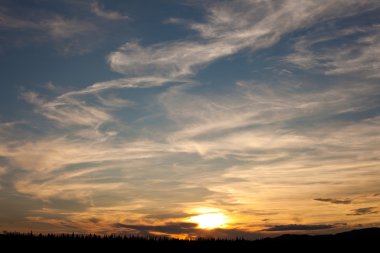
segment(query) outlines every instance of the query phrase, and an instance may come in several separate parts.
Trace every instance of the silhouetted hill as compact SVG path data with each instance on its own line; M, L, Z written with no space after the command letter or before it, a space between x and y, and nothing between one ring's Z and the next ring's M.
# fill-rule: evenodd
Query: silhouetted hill
M349 240L353 239L370 240L379 240L380 230L380 228L365 228L367 229L352 230L352 231L340 233L335 235L336 238L340 239Z
M362 251L367 248L377 249L380 239L380 228L369 228L340 233L333 235L317 235L313 236L288 234L273 238L267 238L254 241L244 240L206 239L200 239L191 241L170 239L163 237L133 237L85 235L40 235L13 233L0 234L0 250L11 249L3 252L5 252L23 249L54 252L52 251L87 250L98 250L110 252L114 250L125 252L227 252L255 252L268 249L283 250L302 251L307 252L316 250L321 251L335 249L339 249L339 252L344 249L351 250L356 249Z
M354 230L351 231L328 235L302 235L288 234L282 235L278 237L272 238L267 238L253 242L260 246L280 248L286 247L290 247L294 249L298 248L299 249L303 248L312 250L313 249L327 249L331 248L348 249L364 249L372 245L373 247L377 246L380 241L380 228L368 228L364 229Z
M314 235L314 236L303 234L285 234L277 237L271 238L266 238L261 241L270 241L274 242L283 241L322 241L327 240L341 241L348 240L346 241L353 240L366 240L364 241L379 240L380 238L380 228L374 227L376 228L368 228L349 231L335 234L327 235Z

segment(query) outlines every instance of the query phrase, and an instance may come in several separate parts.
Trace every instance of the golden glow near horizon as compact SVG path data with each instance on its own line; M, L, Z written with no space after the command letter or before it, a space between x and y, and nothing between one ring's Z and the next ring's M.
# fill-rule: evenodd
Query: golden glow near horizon
M197 223L199 228L204 229L211 229L223 227L226 225L227 221L226 217L224 214L220 213L208 213L204 214L201 214L190 218L191 221Z

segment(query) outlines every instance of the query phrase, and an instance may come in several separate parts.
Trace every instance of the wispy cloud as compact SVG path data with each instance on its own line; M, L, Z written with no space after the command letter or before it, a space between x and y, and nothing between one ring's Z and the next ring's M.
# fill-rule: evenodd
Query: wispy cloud
M362 99L368 102L368 96L371 97L376 91L372 84L366 87L346 86L344 90L341 86L332 87L324 91L306 92L302 91L296 87L285 86L274 89L263 86L254 86L240 90L229 98L215 96L215 98L190 95L176 87L161 95L160 100L166 108L169 117L178 123L180 130L171 134L168 139L173 146L183 151L198 152L203 155L223 155L243 153L248 150L265 149L277 150L283 147L296 148L315 145L319 138L317 132L304 134L304 130L299 133L285 129L280 130L284 122L290 123L300 118L312 120L317 120L320 116L329 117L346 113L371 109L371 104L367 103L368 108L360 108ZM255 127L255 131L248 130L249 127Z
M38 23L29 20L23 19L18 18L13 16L8 13L6 8L0 8L0 28L7 29L38 29L39 27Z
M20 12L5 8L0 8L0 30L5 31L0 38L7 43L3 46L18 46L27 47L33 45L45 44L50 42L54 44L60 54L70 55L77 54L84 54L94 49L99 42L99 37L95 42L94 37L99 35L98 33L100 29L91 19L85 18L81 15L75 16L68 16L61 13L42 9L35 13L36 9L25 9ZM9 31L18 31L16 33Z
M378 25L349 28L337 32L332 35L329 31L325 31L303 37L294 45L295 52L286 57L287 61L292 63L303 69L314 70L320 71L328 75L337 75L352 74L364 78L379 78L378 72L379 66L380 37L380 29ZM353 42L348 45L340 45L342 38L353 37Z
M359 190L374 193L379 191L376 153L371 152L377 145L379 119L375 117L352 122L335 120L340 115L372 110L371 98L377 91L371 83L364 83L360 86L338 84L322 89L312 89L284 83L279 86L261 85L245 81L245 86L235 86L235 93L212 95L195 95L189 86L172 87L160 94L157 100L151 101L156 108L163 108L166 116L172 123L169 128L148 141L137 137L124 141L102 135L91 135L87 138L72 137L80 131L72 127L77 125L75 117L69 115L64 138L59 132L52 137L0 146L2 154L16 167L22 169L13 184L18 192L46 201L54 198L75 199L87 204L98 203L98 213L87 209L84 213L98 217L100 210L105 210L104 196L112 196L112 207L140 214L139 219L149 223L149 216L160 201L173 204L180 214L196 203L230 209L232 204L238 205L242 211L254 202L269 213L277 213L274 220L293 222L281 214L285 203L294 203L285 212L297 215L297 202L309 201L309 197L305 200L305 193L309 196L335 194L339 193L351 199L352 194ZM63 103L72 101L80 105L81 94L64 95L53 102L45 100L35 93L25 93L24 97L49 117L60 122L58 101ZM72 107L64 108L67 113L71 111L84 122L81 126L90 129L110 118L98 118ZM319 205L309 205L316 210L309 210L307 217L331 224L321 214L337 217L341 217L342 210L325 210ZM77 221L76 225L90 229L104 228L121 221L106 219L97 224L80 222L79 213L66 216ZM113 118L104 99L111 101L112 106L127 102L98 94L99 104L94 104ZM126 199L125 194L129 195L128 200L150 210L144 211L144 216L134 207L120 207ZM231 214L256 221L260 215L253 213L237 211ZM196 163L190 166L183 162L195 158ZM327 119L333 119L330 124L323 121ZM298 125L301 120L307 124ZM87 117L95 121L86 121Z
M67 166L76 164L97 163L112 161L117 161L142 159L156 156L162 152L162 146L145 141L130 142L118 145L100 140L95 138L94 140L72 139L62 137L54 139L41 139L35 142L27 142L16 147L8 147L4 148L3 154L9 156L17 165L26 170L46 173L50 171L62 169Z
M378 148L380 132L380 118L372 112L378 108L379 88L370 79L357 82L346 80L324 85L291 77L274 82L241 80L231 84L228 91L199 94L196 75L199 70L220 59L246 50L251 52L271 47L287 34L318 22L358 13L378 5L377 1L364 1L354 4L343 1L237 1L206 5L204 22L180 21L199 34L186 39L150 45L129 41L106 57L111 69L124 75L118 79L94 83L84 88L58 91L50 85L56 97L50 97L42 92L22 91L22 97L41 117L33 120L33 127L45 126L46 120L50 129L35 131L26 139L16 131L15 123L0 124L0 161L8 171L12 170L12 183L17 194L41 201L50 207L34 210L34 214L28 216L28 221L48 224L64 229L70 227L85 231L111 231L115 229L167 233L201 233L193 224L183 222L194 207L216 207L222 209L233 218L234 224L246 224L241 227L213 230L214 235L256 235L259 230L270 232L323 230L335 228L335 222L350 223L352 218L347 213L348 204L370 206L353 210L351 215L376 214L374 207L378 200L374 198L355 201L358 193L370 195L379 192ZM373 50L376 57L377 27L340 31L335 37L327 34L301 37L295 46L295 52L285 60L308 69L319 67L328 75L359 73L351 70L348 62L354 51L360 60L354 64L368 66L375 62L367 50ZM54 40L66 40L91 31L96 25L55 15L48 24L47 20L30 22L21 18L2 21L1 26L11 29L42 29ZM356 48L343 47L340 58L328 51L320 54L314 45L357 34ZM134 93L108 93L114 89L147 88L161 86L172 83L171 87L152 89L143 104L133 102ZM107 11L97 2L92 2L91 8L95 14L107 19L127 19L119 13ZM62 210L53 203L58 200L73 201L82 203L82 210ZM313 201L309 196L348 196L344 199L318 198ZM268 215L272 224L287 224L269 227L263 216ZM343 205L320 205L324 202ZM376 75L373 68L367 75ZM247 220L256 225L246 225Z
M131 74L139 76L147 74L174 79L193 75L198 69L220 58L234 54L245 48L253 50L269 47L280 40L282 35L313 23L320 18L329 18L346 15L352 13L363 11L366 7L376 5L370 1L361 3L356 8L344 1L324 2L318 2L308 1L303 4L297 4L293 1L285 1L279 4L275 4L271 1L263 2L251 1L239 1L240 4L220 3L207 7L207 23L191 23L190 27L200 32L202 40L198 41L180 41L144 47L135 42L128 42L108 56L108 62L114 71L129 75Z
M1 176L6 173L7 173L7 169L5 167L1 166L0 167L0 192L2 190L2 186L1 185L2 181Z
M148 88L152 87L161 86L168 83L184 83L189 82L189 80L183 79L174 80L172 79L153 76L141 76L143 77L128 78L124 78L113 80L103 82L99 82L91 85L83 89L74 91L66 92L59 97L67 97L81 95L95 94L110 89L114 89L137 88Z
M113 95L108 95L107 97L103 97L99 95L97 97L103 106L113 108L123 107L127 107L133 105L133 102L130 101L125 99L119 98Z
M224 201L242 206L249 205L248 199L255 199L255 203L265 203L265 199L276 200L271 208L260 206L264 210L279 213L286 194L287 204L291 201L305 201L303 193L311 195L320 194L321 185L328 185L323 193L327 195L337 191L350 198L353 189L366 189L369 193L378 192L377 180L378 174L375 169L377 165L376 154L371 152L377 143L379 119L375 117L355 122L341 122L321 123L321 119L333 118L346 113L355 113L372 109L371 96L377 95L373 85L364 83L360 86L347 85L336 85L323 89L308 90L297 85L283 84L280 88L246 82L244 86L236 86L236 94L208 96L194 95L189 89L182 86L172 87L160 95L156 107L164 107L167 118L173 122L170 128L151 140L120 141L100 135L87 138L55 137L5 147L3 153L13 164L27 172L20 173L15 183L15 189L21 193L45 200L54 198L77 199L81 201L99 201L98 191L114 196L114 206L123 203L113 192L134 194L129 201L144 200L143 206L153 208L156 201L180 203L184 209L199 201L230 208ZM50 104L33 93L27 94L28 100L43 111ZM195 166L184 166L180 159L189 159L199 155ZM308 215L319 218L322 207L315 205L315 211L310 211ZM81 95L73 94L56 99L63 102L67 99L79 99ZM159 183L169 180L166 175L168 170L172 171L169 185ZM259 215L240 212L254 221ZM145 190L154 186L156 190L153 195ZM301 120L312 123L301 125L294 124ZM58 114L59 106L48 113ZM228 166L232 160L240 162L234 166ZM297 208L288 208L287 213L296 212ZM358 177L366 184L357 184ZM99 106L104 109L105 104L101 100ZM335 216L339 216L342 210L336 210ZM148 180L149 188L141 183ZM82 126L93 128L93 123ZM86 113L77 115L86 119ZM110 224L108 220L98 225ZM257 192L253 198L249 192ZM76 123L74 119L67 127ZM283 215L277 214L279 220ZM96 125L104 121L100 119ZM180 193L181 201L177 199Z
M84 101L82 101L72 98L57 99L52 101L47 101L40 97L37 93L33 92L25 92L21 95L26 101L34 105L36 111L44 116L57 122L63 125L79 125L90 126L95 128L107 121L112 121L112 116L106 112L103 108L89 105Z
M326 224L318 225L308 225L294 224L291 224L287 225L277 225L264 230L265 231L301 231L318 230L322 230L334 228L334 225L324 225Z
M94 84L79 91L69 92L61 96L69 96L101 92L108 89L121 88L150 87L159 86L172 82L183 82L184 78L191 77L200 68L222 57L234 54L245 48L253 50L269 47L278 41L282 35L316 21L321 17L332 17L345 15L349 12L360 12L372 5L371 1L360 4L359 8L353 9L352 6L342 1L336 1L332 3L309 2L304 5L295 4L291 1L286 1L278 5L274 5L270 2L248 2L242 1L238 9L228 3L213 5L207 8L207 23L192 23L191 27L199 31L204 40L198 41L174 41L170 43L160 44L144 47L135 42L128 42L107 57L112 70L123 74L136 76ZM57 19L51 27L51 32L60 38L86 30L72 22L65 22L61 19ZM100 10L97 2L93 2L92 7ZM73 25L77 27L74 29L67 29ZM303 13L303 15L295 15L295 13ZM234 18L238 16L246 18ZM339 12L332 12L339 9ZM301 10L295 12L297 8ZM85 109L81 106L80 110Z
M90 32L95 30L95 26L89 22L81 21L73 19L66 19L62 17L58 16L51 19L47 20L41 22L41 29L46 29L49 33L54 39L64 39L80 35L81 34Z
M8 13L2 9L0 9L0 27L9 29L30 30L37 30L45 32L55 39L66 39L81 34L90 32L95 30L95 26L88 22L81 20L66 18L62 16L58 15L51 15L51 14L46 17L40 19L23 17L19 17Z
M349 215L357 216L364 215L377 214L378 212L377 210L376 212L376 207L367 207L363 208L360 208L352 210L353 212L349 214L346 215Z
M115 11L105 10L103 6L97 1L96 0L92 2L91 1L90 7L91 11L96 15L99 17L110 20L125 20L129 19L129 17L120 13Z
M340 199L324 198L318 198L314 199L314 200L318 201L331 203L334 204L351 204L352 202L352 200L350 199Z

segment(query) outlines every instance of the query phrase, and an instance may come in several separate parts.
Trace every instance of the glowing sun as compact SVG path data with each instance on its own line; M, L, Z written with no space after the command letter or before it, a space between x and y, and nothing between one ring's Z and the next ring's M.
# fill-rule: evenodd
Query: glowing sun
M205 213L207 214L203 214L195 216L189 219L193 222L197 223L199 228L204 229L212 229L222 227L226 224L226 216L220 213Z

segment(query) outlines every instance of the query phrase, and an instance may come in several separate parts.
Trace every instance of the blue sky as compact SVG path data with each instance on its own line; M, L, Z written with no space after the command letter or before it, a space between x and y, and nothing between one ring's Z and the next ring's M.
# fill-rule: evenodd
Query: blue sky
M70 1L15 1L1 0L0 7L0 228L6 230L53 232L150 233L181 237L205 235L254 237L286 233L327 233L360 227L379 226L380 179L379 160L380 91L379 82L380 35L379 2L374 0L358 1L269 1L248 0L228 1ZM216 226L207 228L198 221L212 216L224 219Z

